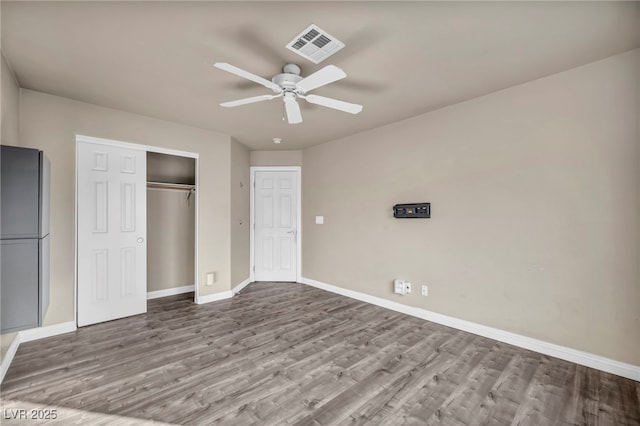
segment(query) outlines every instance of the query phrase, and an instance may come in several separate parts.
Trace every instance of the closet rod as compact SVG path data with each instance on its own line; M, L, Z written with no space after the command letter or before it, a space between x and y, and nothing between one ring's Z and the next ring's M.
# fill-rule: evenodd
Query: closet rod
M158 182L147 182L147 188L154 188L169 189L178 190L191 191L195 191L195 185L181 184L168 183Z

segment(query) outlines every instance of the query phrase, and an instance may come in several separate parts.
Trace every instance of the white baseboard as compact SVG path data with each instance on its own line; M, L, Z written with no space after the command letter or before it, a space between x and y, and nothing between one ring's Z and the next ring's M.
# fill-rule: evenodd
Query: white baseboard
M244 288L252 282L248 277L229 291L202 296L196 298L196 304L202 304L222 300L230 298L234 296L238 293Z
M238 293L248 285L252 282L251 281L250 278L248 278L246 279L237 285L231 290L233 294L234 295L236 295Z
M21 331L19 333L20 339L20 343L30 342L31 341L66 333L75 331L77 328L75 320L69 322L61 323L48 326L42 327Z
M640 366L636 366L589 353L513 333L487 326L436 313L420 308L413 307L378 297L346 289L303 277L301 283L368 303L461 330L519 347L537 352L596 369L628 378L640 382Z
M211 302L218 301L230 298L234 295L232 291L228 290L228 291L202 296L197 297L196 299L196 303L199 304L209 303Z
M0 384L3 380L16 353L20 343L20 335L18 332L14 337L14 338L1 362L0 371Z
M18 332L15 337L2 361L0 373L0 383L1 383L13 359L20 344L44 338L50 337L75 331L77 329L75 321L72 321L48 326L35 328Z
M189 285L185 286L166 289L147 292L147 300L186 293L195 291L194 285Z

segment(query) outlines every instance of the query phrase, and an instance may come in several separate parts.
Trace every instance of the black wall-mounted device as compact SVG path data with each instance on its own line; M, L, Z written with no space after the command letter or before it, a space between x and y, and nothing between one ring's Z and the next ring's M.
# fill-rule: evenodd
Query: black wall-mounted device
M396 204L393 208L394 218L430 218L430 203L410 203L408 204Z

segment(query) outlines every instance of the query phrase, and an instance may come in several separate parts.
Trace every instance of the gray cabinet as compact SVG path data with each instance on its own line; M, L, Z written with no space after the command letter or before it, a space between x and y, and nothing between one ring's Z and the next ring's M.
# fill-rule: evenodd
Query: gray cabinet
M2 146L0 161L1 165L1 224L0 231L2 239L36 238L40 236L39 228L40 224L40 201L39 197L40 189L40 171L39 150Z
M2 282L2 287L0 295L1 301L1 309L0 316L3 332L10 332L39 326L39 269L33 267L39 263L39 244L37 239L24 239L20 240L1 240L1 265L0 278Z
M0 267L0 333L12 332L41 326L49 304L49 259L50 247L49 224L49 182L50 168L48 160L42 151L20 147L0 146Z

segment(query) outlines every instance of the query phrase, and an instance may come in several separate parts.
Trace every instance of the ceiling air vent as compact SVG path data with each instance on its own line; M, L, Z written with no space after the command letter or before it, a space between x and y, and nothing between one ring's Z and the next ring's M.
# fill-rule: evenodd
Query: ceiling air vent
M328 57L340 50L346 45L315 25L312 24L293 39L286 47L294 52L316 64L321 62Z

